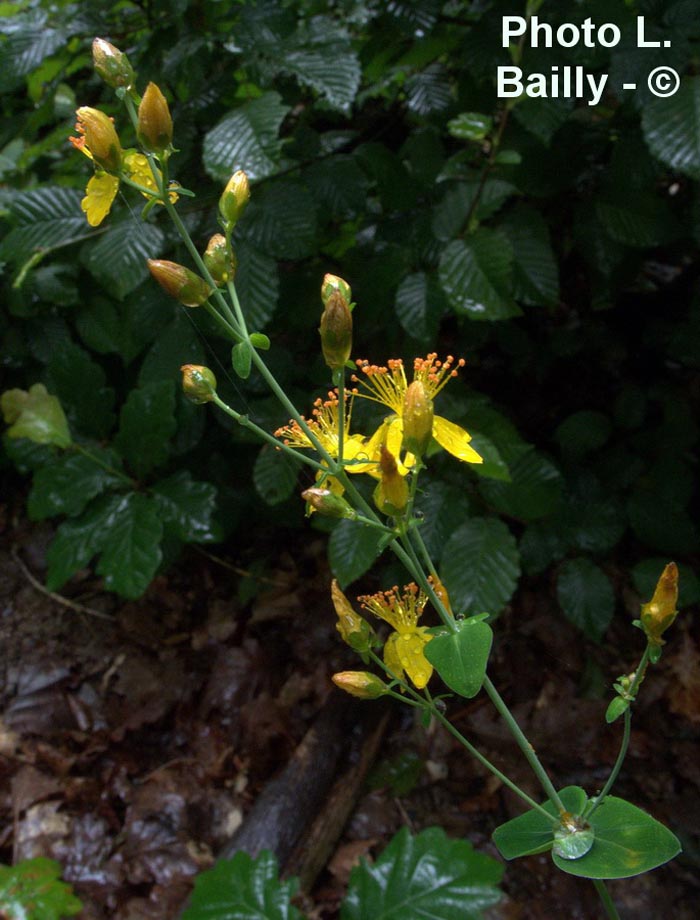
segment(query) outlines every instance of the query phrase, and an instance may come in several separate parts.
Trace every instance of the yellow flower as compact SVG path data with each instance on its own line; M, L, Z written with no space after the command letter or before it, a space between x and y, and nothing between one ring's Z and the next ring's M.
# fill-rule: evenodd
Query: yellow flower
M120 175L148 189L157 192L157 185L147 158L136 150L120 151L119 175L105 171L97 161L89 145L91 134L85 120L85 112L99 111L84 108L78 110L78 120L76 130L79 136L69 138L72 145L95 163L95 173L87 183L86 194L81 203L81 208L86 215L89 225L95 227L101 223L110 211L120 186ZM174 203L179 199L172 183L169 193L170 201ZM101 119L97 124L102 125Z
M427 602L427 596L413 583L404 587L403 593L399 594L398 587L372 595L357 597L364 608L389 624L393 629L385 644L383 656L385 664L397 678L401 678L405 671L417 689L423 689L427 684L433 672L432 666L425 657L424 648L431 638L427 627L419 627L418 623Z
M651 601L641 606L641 624L650 644L658 646L665 644L661 636L673 623L677 615L678 589L679 572L675 562L670 562L664 569L658 581Z
M304 420L326 452L334 459L338 459L340 414L337 390L329 391L327 400L319 398L315 401L311 419ZM347 464L345 468L348 473L366 472L373 467L369 460L364 438L359 435L349 435L351 420L352 394L348 400L346 393L346 410L343 420L344 429L343 450L343 458ZM305 432L295 420L291 420L288 424L275 431L275 436L281 438L286 445L301 449L313 449L313 444ZM319 473L316 478L324 480L324 486L340 496L344 491L342 485L333 477Z
M399 358L388 361L388 367L371 365L366 361L357 360L357 364L365 379L352 377L362 387L357 395L376 401L389 408L393 414L386 418L369 441L367 448L370 458L377 460L382 443L394 456L399 457L404 439L404 415L406 404L406 394L409 387L403 363ZM415 358L413 380L421 382L426 400L431 404L434 398L457 372L453 367L455 359L449 355L442 363L434 352L425 358ZM435 414L432 423L432 437L446 450L463 462L482 463L483 459L469 444L471 436L459 426ZM399 462L399 470L404 475L416 460L411 453L406 453L403 462ZM464 366L464 360L460 359L456 363L458 367Z

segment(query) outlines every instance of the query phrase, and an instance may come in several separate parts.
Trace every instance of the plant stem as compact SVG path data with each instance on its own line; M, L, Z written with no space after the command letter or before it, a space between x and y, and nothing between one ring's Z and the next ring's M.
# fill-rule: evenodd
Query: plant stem
M510 731L538 779L547 796L561 814L567 810L533 748L488 676L487 674L484 679L483 687L501 716L506 723Z
M71 446L74 450L80 453L110 474L122 479L132 487L136 485L136 481L122 471L115 468L104 462L94 455L87 449L77 442L73 442Z
M585 809L583 817L588 819L603 802L605 798L610 792L618 776L626 756L629 746L631 731L631 715L628 708L623 715L624 723L623 736L619 752L616 761L606 782L602 790L595 798L589 808Z
M219 408L242 426L254 432L256 436L293 457L299 462L310 466L317 471L325 471L324 466L317 461L289 447L252 421L247 415L239 413L222 400L217 394L213 392L211 401Z
M603 881L598 879L592 879L593 883L604 907L609 920L620 920L620 916L614 903Z

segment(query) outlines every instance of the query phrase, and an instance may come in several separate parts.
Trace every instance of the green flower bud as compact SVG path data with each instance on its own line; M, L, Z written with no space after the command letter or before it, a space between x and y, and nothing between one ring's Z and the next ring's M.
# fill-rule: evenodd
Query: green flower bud
M166 99L158 86L151 82L146 89L138 109L137 134L140 142L145 149L156 154L162 154L171 147L173 132L173 122Z
M84 145L82 140L74 142L76 146L83 145L88 151L97 166L112 174L118 174L121 168L123 153L112 119L100 110L83 106L76 111L77 119L76 130L84 139Z
M149 270L154 278L168 294L186 306L195 307L202 305L209 297L213 290L203 279L182 265L170 261L149 259L147 262Z
M333 370L342 369L350 357L352 346L352 339L353 323L347 300L338 290L332 292L326 301L319 328L324 359L327 366Z
M388 687L380 678L369 672L347 671L334 674L331 679L338 687L351 695L361 699L376 699L388 693Z
M225 237L221 234L215 234L210 239L203 257L204 262L214 281L220 286L234 280L237 264L233 251L229 249Z
M114 46L102 38L95 38L92 45L92 53L94 69L103 80L110 86L114 88L124 88L129 89L134 86L135 78L134 71L126 55Z
M328 272L324 277L321 288L321 296L324 307L327 306L328 300L333 293L337 292L341 294L349 308L352 298L350 285L343 279Z
M183 365L180 369L183 375L182 382L183 393L189 401L195 404L201 404L213 400L216 391L217 383L215 376L209 367L193 365Z
M228 228L232 228L240 218L250 198L250 188L248 178L244 171L238 170L230 178L219 200L219 212L224 222Z
M302 498L316 511L325 516L336 518L356 519L357 513L343 497L338 495L327 489L313 487L302 492Z

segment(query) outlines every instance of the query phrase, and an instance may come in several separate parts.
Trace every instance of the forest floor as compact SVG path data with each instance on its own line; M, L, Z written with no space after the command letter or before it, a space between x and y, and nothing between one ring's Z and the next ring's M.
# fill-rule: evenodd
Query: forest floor
M136 602L118 601L88 571L64 588L65 604L40 591L49 528L9 519L7 512L0 522L0 858L4 864L41 854L56 858L84 904L81 920L172 920L177 917L197 873L208 866L246 818L263 789L284 767L334 689L329 674L358 665L335 631L324 543L315 535L293 556L267 543L265 577L246 573L260 547L214 549L217 558L192 548ZM600 647L587 642L562 618L547 579L525 581L512 606L498 619L490 673L560 787L576 783L592 793L601 787L617 754L622 729L603 720L613 678L634 668L643 639L631 626L640 599L629 596ZM696 920L700 896L700 643L697 620L680 615L659 665L649 674L634 714L631 750L614 791L652 813L679 835L685 852L672 863L642 877L611 883L610 888L623 918ZM441 728L422 729L408 709L392 707L375 766L333 851L302 906L313 920L336 918L353 860L378 854L394 832L407 823L414 832L435 824L495 857L490 831L522 809L511 793L463 753ZM547 854L507 865L502 903L487 914L491 920L600 918L601 908L590 883L555 871ZM481 695L449 709L453 722L507 774L535 797L541 797L513 742L487 700Z

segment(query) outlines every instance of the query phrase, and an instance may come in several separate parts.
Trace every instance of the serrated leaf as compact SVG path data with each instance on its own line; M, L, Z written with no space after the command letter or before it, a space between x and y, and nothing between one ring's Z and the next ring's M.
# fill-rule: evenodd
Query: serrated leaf
M236 251L239 261L236 276L236 288L248 327L258 330L264 328L274 314L279 299L279 277L276 261L245 240L236 241Z
M304 180L319 209L323 219L327 221L333 218L347 219L363 213L366 206L367 179L353 156L340 154L313 163L304 172Z
M453 100L453 94L447 71L441 63L432 63L422 71L413 75L406 81L405 88L407 105L410 110L418 115L423 116L442 111L450 106Z
M281 70L297 78L300 83L310 87L322 96L331 108L347 112L355 98L361 80L361 69L357 56L347 43L345 48L339 47L333 40L332 35L327 35L323 43L313 48L300 48L287 51L281 58L279 62Z
M471 465L471 469L480 477L506 482L510 482L512 478L507 464L493 441L478 432L470 431L472 438L471 445L483 459L483 463Z
M596 215L608 235L618 243L637 248L647 248L670 242L677 236L678 230L671 211L666 200L648 192L635 189L616 188L596 201Z
M212 518L216 505L217 490L213 484L193 480L189 471L181 470L173 475L154 484L150 489L159 509L164 524L174 531L178 538L184 541L207 542L214 538Z
M424 649L425 656L448 687L465 698L472 698L479 692L483 683L494 634L488 624L480 620L468 618L457 622L457 630L433 636Z
M38 188L22 193L13 198L10 209L11 215L16 219L16 224L0 243L0 259L9 261L15 264L24 262L35 253L53 249L94 235L94 231L87 224L80 208L81 194L75 190L56 186L45 185Z
M142 283L148 276L147 259L156 258L161 254L165 239L163 233L158 227L134 218L110 226L96 241L86 244L81 254L81 259L91 273L107 290L121 300Z
M440 568L440 576L447 589L453 610L458 613L473 614L484 612L497 614L513 596L520 573L519 556L515 539L503 522L495 518L471 518L453 532L444 548Z
M160 331L173 316L173 299L147 281L121 302L98 296L93 298L77 313L76 326L85 344L92 350L102 354L118 353L126 365L135 359L156 337Z
M259 452L255 462L253 473L253 479L256 490L266 504L273 506L284 501L292 495L297 484L299 469L299 463L284 452L269 445L264 445Z
M588 819L594 833L594 843L590 850L577 860L565 859L553 852L553 861L561 870L575 876L596 879L608 879L627 878L645 873L669 861L681 852L680 842L671 831L635 805L615 796L606 796L605 800Z
M213 867L197 876L189 904L182 916L182 920L299 920L300 914L291 903L291 899L296 892L298 885L296 878L281 882L279 878L277 860L269 851L263 851L254 859L241 850L231 860L220 860Z
M35 384L27 391L16 389L5 391L0 399L0 403L5 422L10 426L6 433L9 438L26 438L37 444L52 445L65 449L71 444L71 437L67 421L59 400L56 396L49 394L44 384Z
M87 565L96 553L101 549L124 496L113 494L101 496L91 503L80 517L65 521L58 528L47 553L48 570L46 582L48 590L57 590L77 571Z
M369 570L380 553L382 535L361 523L349 520L341 520L331 533L328 549L331 569L343 590L351 583L359 578Z
M212 178L225 183L236 170L245 170L250 180L257 180L273 174L277 167L282 147L278 135L280 126L290 108L282 104L281 97L275 92L268 92L246 103L226 115L204 138L203 157L205 168Z
M54 350L47 368L47 382L49 387L59 398L72 424L78 429L88 435L98 438L106 438L114 423L114 390L106 385L106 375L102 367L90 357L84 349L72 342L67 342L59 349Z
M571 559L562 565L557 576L557 598L566 617L594 641L600 642L611 621L614 612L615 600L611 583L603 571L588 559Z
M105 587L129 599L138 598L144 593L155 573L162 556L160 546L163 530L156 501L141 493L131 492L123 496L115 510L102 544L102 549L96 572L105 578Z
M444 296L431 277L422 272L406 275L396 291L395 302L396 314L403 328L414 338L423 341L433 341L437 334L440 321L446 307Z
M170 380L164 380L148 384L131 391L121 410L119 430L114 442L127 463L139 478L146 474L165 460L170 452L169 440L175 432L176 424L174 415L175 403L174 383Z
M458 917L468 920L480 920L482 910L497 903L502 896L497 887L504 869L496 860L475 851L467 840L450 840L441 828L429 828L414 837L403 827L372 866L364 861L352 870L347 895L341 909L341 920L412 920L417 917L435 920L453 920Z
M44 15L24 22L20 29L5 38L0 45L0 92L8 92L19 86L25 77L38 67L42 61L64 46L67 38L66 33L58 29L46 26Z
M7 920L59 920L80 913L83 908L82 902L73 894L71 886L60 880L61 868L58 862L44 857L30 859L26 859L13 866L0 865L0 907Z
M117 471L122 462L114 451L96 446L87 447L91 457L78 453L68 453L56 458L35 473L28 499L28 513L31 520L40 520L59 514L75 516L81 513L88 502L106 489L125 484L122 478L104 467L111 467Z
M555 511L561 497L563 482L561 475L552 462L531 447L527 446L523 448L514 448L510 457L506 455L511 478L511 482L500 482L493 480L482 480L479 485L480 492L491 506L503 513L525 521L531 521Z
M196 328L184 308L176 312L169 324L162 328L145 356L139 372L138 382L141 386L166 381L177 381L179 386L181 376L180 369L183 364L205 365L206 361L206 354Z
M548 146L557 130L566 122L573 107L573 100L564 98L530 98L521 97L513 110L513 116L524 128L536 137L544 144Z
M245 234L247 239L259 248L277 259L300 259L315 252L316 238L316 214L311 195L300 183L282 180L262 187L251 202L246 212Z
M548 851L553 846L555 824L551 822L538 811L531 809L526 812L498 827L492 834L492 838L499 852L504 859L509 860ZM577 817L583 813L587 800L586 792L578 786L570 786L559 791L559 796L567 811ZM554 817L558 815L553 803L546 801L541 807Z
M440 260L439 273L440 282L455 313L468 316L472 319L490 321L507 319L521 314L521 310L513 300L510 293L513 257L512 248L506 237L497 231L481 228L466 240L455 240L447 246Z
M511 183L498 179L487 179L483 186L477 177L466 181L461 181L450 186L434 209L432 224L432 231L437 239L443 241L452 240L464 230L467 219L471 213L472 219L484 220L496 213L500 208L517 190ZM478 195L478 203L472 214L472 208ZM487 237L494 231L487 231Z
M676 93L670 98L655 98L646 103L642 112L642 126L646 142L654 155L665 164L696 179L700 177L700 76L693 76L685 79Z
M549 230L540 213L533 208L522 206L510 212L499 226L509 239L514 252L513 294L516 299L526 304L549 306L555 305L559 299L559 289L558 268L551 245Z

